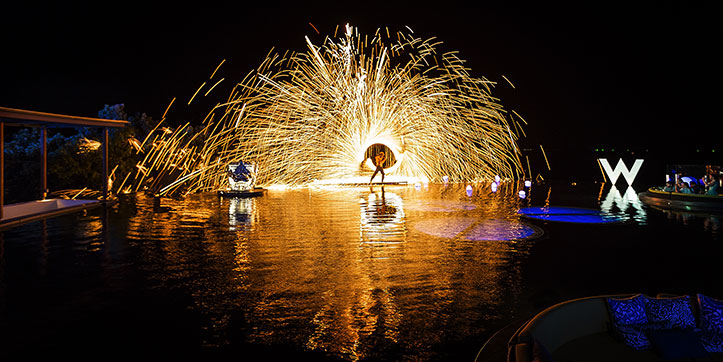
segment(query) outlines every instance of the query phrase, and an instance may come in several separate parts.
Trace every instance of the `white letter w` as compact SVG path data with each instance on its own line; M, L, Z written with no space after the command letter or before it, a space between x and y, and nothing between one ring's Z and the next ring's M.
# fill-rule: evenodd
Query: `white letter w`
M605 171L608 175L613 185L615 184L621 172L630 186L633 182L643 163L644 159L636 159L633 166L631 170L628 170L624 163L622 159L619 160L614 170L611 167L606 159L600 158L602 159L598 159Z

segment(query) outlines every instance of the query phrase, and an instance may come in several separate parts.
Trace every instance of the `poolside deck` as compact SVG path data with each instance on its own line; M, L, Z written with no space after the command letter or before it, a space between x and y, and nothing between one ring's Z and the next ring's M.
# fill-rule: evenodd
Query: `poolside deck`
M0 220L0 229L12 227L24 223L65 214L90 209L102 205L104 201L98 200L79 200L57 199L47 199L4 205L3 217Z

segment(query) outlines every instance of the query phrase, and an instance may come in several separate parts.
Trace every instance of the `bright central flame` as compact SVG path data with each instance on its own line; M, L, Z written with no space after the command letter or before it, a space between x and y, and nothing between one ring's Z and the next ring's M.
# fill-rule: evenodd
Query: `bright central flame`
M375 144L381 144L389 148L394 155L396 162L390 167L386 169L386 172L393 173L404 161L404 152L399 140L389 136L381 136L383 137L374 138L364 143L363 147L360 147L357 153L357 164L364 162L368 169L373 171L376 167L371 158L367 158L365 162L365 156L368 149Z
M436 46L442 42L418 39L411 33L390 34L379 30L371 36L364 36L347 24L343 37L336 40L326 37L322 46L316 46L307 36L308 51L300 53L270 54L255 71L250 72L235 88L227 101L218 105L209 113L200 132L190 136L183 126L169 134L157 129L153 145L144 161L139 165L134 184L137 189L144 186L167 193L183 193L219 189L226 183L226 165L240 161L258 164L257 184L296 186L327 180L341 180L368 176L375 167L369 158L363 165L367 149L374 144L382 144L391 150L397 162L384 171L392 177L419 180L440 180L447 175L452 182L485 180L497 175L517 179L521 171L516 133L519 127L490 93L493 83L483 78L472 78L455 52L438 53Z

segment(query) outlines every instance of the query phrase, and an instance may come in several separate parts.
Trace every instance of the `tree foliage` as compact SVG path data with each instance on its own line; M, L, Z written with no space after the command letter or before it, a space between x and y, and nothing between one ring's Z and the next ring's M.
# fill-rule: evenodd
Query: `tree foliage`
M49 129L47 143L48 156L47 163L47 185L50 191L87 188L97 190L102 189L102 147L97 147L102 140L102 128L77 127L75 128ZM5 144L5 204L38 199L43 196L40 184L41 152L41 136L39 128L20 128L12 133L10 139ZM115 168L112 178L116 184L123 181L123 177L134 170L140 155L132 145L133 140L142 140L158 123L144 113L137 113L128 117L123 104L105 105L98 113L98 118L130 121L128 127L109 129L109 173Z

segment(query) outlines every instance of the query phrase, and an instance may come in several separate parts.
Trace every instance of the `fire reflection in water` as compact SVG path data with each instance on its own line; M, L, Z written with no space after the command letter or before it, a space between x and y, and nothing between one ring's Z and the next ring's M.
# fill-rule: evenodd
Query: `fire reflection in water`
M239 229L250 228L257 222L257 216L255 200L254 198L231 198L229 201L229 220L230 230L234 231Z
M406 237L406 229L402 198L394 193L386 192L382 186L380 192L375 192L372 187L366 199L362 198L360 201L361 213L361 242L365 244L378 244L389 245L404 242Z
M483 195L479 205L463 199L441 197L443 186L430 185L428 189L398 188L299 190L276 191L258 198L220 199L215 195L200 195L181 200L165 199L166 213L153 213L148 200L140 199L137 213L132 218L129 234L135 247L143 249L141 262L157 284L186 293L191 301L189 306L199 314L201 344L210 347L246 343L262 345L292 345L305 350L322 351L329 356L346 360L382 359L392 356L407 360L427 360L438 358L437 346L487 332L508 316L520 295L520 269L516 256L528 254L525 242L481 242L465 239L440 239L410 227L428 219L479 218L481 222L499 213L502 207ZM464 195L463 184L460 190L454 194Z

